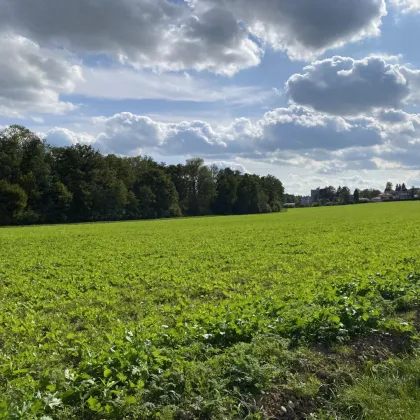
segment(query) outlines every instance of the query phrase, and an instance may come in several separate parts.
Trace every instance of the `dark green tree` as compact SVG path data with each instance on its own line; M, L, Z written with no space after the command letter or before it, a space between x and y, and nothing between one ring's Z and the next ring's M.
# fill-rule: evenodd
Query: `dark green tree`
M197 184L197 195L198 211L198 215L207 215L211 213L212 206L217 194L216 186L216 182L210 169L206 166L201 166L198 171Z
M359 203L360 197L360 190L356 188L353 195L354 203Z
M349 188L345 186L341 189L340 196L342 203L346 205L351 203L352 201L352 196Z
M259 177L255 175L246 174L241 177L238 189L237 199L234 208L234 212L237 214L252 214L270 211L267 207L268 202L268 198L261 186Z
M241 178L241 174L237 171L233 171L229 168L225 168L227 169L220 170L217 176L216 184L216 188L217 194L214 204L214 214L225 215L233 214L234 210L234 207L238 197L238 189Z
M0 180L0 224L12 224L15 220L19 218L20 214L25 208L27 204L27 197L24 190L20 186L16 184L10 184L4 180Z
M281 182L275 176L269 175L261 178L261 185L264 192L267 198L267 202L268 206L267 210L271 211L276 212L280 211L285 201L284 192L284 188ZM264 197L260 199L265 200ZM295 202L295 199L292 200Z

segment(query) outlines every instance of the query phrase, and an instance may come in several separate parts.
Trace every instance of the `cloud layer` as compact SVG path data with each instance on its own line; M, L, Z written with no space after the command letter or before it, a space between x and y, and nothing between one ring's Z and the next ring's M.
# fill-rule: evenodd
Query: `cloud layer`
M291 58L304 59L312 58L328 49L371 36L378 35L382 17L386 14L385 0L316 0L273 1L269 0L192 0L188 1L148 0L94 0L38 0L32 3L25 0L0 0L1 9L0 28L26 36L43 46L62 46L77 54L106 54L123 63L129 63L137 67L156 68L163 71L189 69L204 70L231 75L242 69L258 65L263 52L261 45L268 44L275 49L286 51ZM257 36L262 42L256 42Z
M254 123L246 118L236 119L230 125L214 127L203 121L182 122L174 124L155 121L148 117L129 113L121 113L108 118L103 117L94 121L102 127L102 132L92 143L104 152L128 155L144 152L154 152L161 155L238 156L251 156L255 157L281 151L305 151L315 149L331 151L352 147L367 147L381 144L383 140L379 125L372 119L366 118L348 119L315 112L305 108L293 106L289 108L280 108L266 113L262 119ZM46 140L51 141L50 132Z

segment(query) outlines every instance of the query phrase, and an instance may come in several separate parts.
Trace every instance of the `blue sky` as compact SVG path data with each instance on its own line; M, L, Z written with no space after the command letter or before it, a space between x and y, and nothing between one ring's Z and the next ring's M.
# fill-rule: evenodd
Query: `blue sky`
M285 183L288 192L307 194L311 188L327 185L347 185L351 188L383 187L387 181L420 186L420 53L415 43L420 37L420 0L414 0L279 0L176 0L102 0L90 1L39 0L33 5L24 0L0 0L0 46L6 58L0 65L0 126L22 124L37 132L53 145L70 145L77 142L88 143L106 153L123 155L148 154L160 161L175 163L195 156L232 166L241 165L250 172L275 174Z

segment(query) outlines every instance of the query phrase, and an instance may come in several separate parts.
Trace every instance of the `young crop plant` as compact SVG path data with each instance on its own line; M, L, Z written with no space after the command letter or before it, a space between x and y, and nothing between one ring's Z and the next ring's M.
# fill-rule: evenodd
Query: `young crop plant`
M420 405L417 389L420 276L420 205L417 201L379 206L359 206L292 209L285 213L261 215L97 224L67 225L0 229L0 419L262 419L277 418L354 419L395 418L394 404L400 408L402 418L413 419L412 410ZM404 394L398 404L391 388L392 377L396 377L399 391ZM370 386L374 400L367 397Z

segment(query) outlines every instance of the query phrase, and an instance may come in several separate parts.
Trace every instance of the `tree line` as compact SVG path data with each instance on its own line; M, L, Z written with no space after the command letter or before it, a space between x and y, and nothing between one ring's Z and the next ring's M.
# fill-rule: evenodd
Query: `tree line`
M185 164L171 165L156 162L148 156L124 157L113 155L104 155L90 146L79 144L69 147L52 147L25 127L13 125L0 132L0 225L130 220L213 215L249 214L276 212L281 210L284 199L284 189L282 183L274 176L261 176L241 173L228 168L220 169L215 166L206 166L201 158L188 159Z
M312 192L309 203L306 197L295 195L285 194L285 203L292 203L298 206L322 206L343 205L365 203L369 202L373 199L380 196L383 192L393 195L398 192L407 193L406 198L412 200L417 199L418 189L413 186L409 190L405 184L397 184L394 191L393 186L392 182L387 182L384 192L377 189L355 189L353 192L346 186L336 188L332 186L328 186L324 188L318 188Z
M306 202L304 197L297 195L290 195L286 194L285 197L286 202L290 203L294 203L299 206L305 206L309 204L313 206L345 205L357 203L361 202L362 199L366 199L370 200L382 193L381 191L374 189L367 189L363 190L357 189L353 192L346 186L336 188L333 186L328 186L323 188L317 188L312 195L310 203Z

